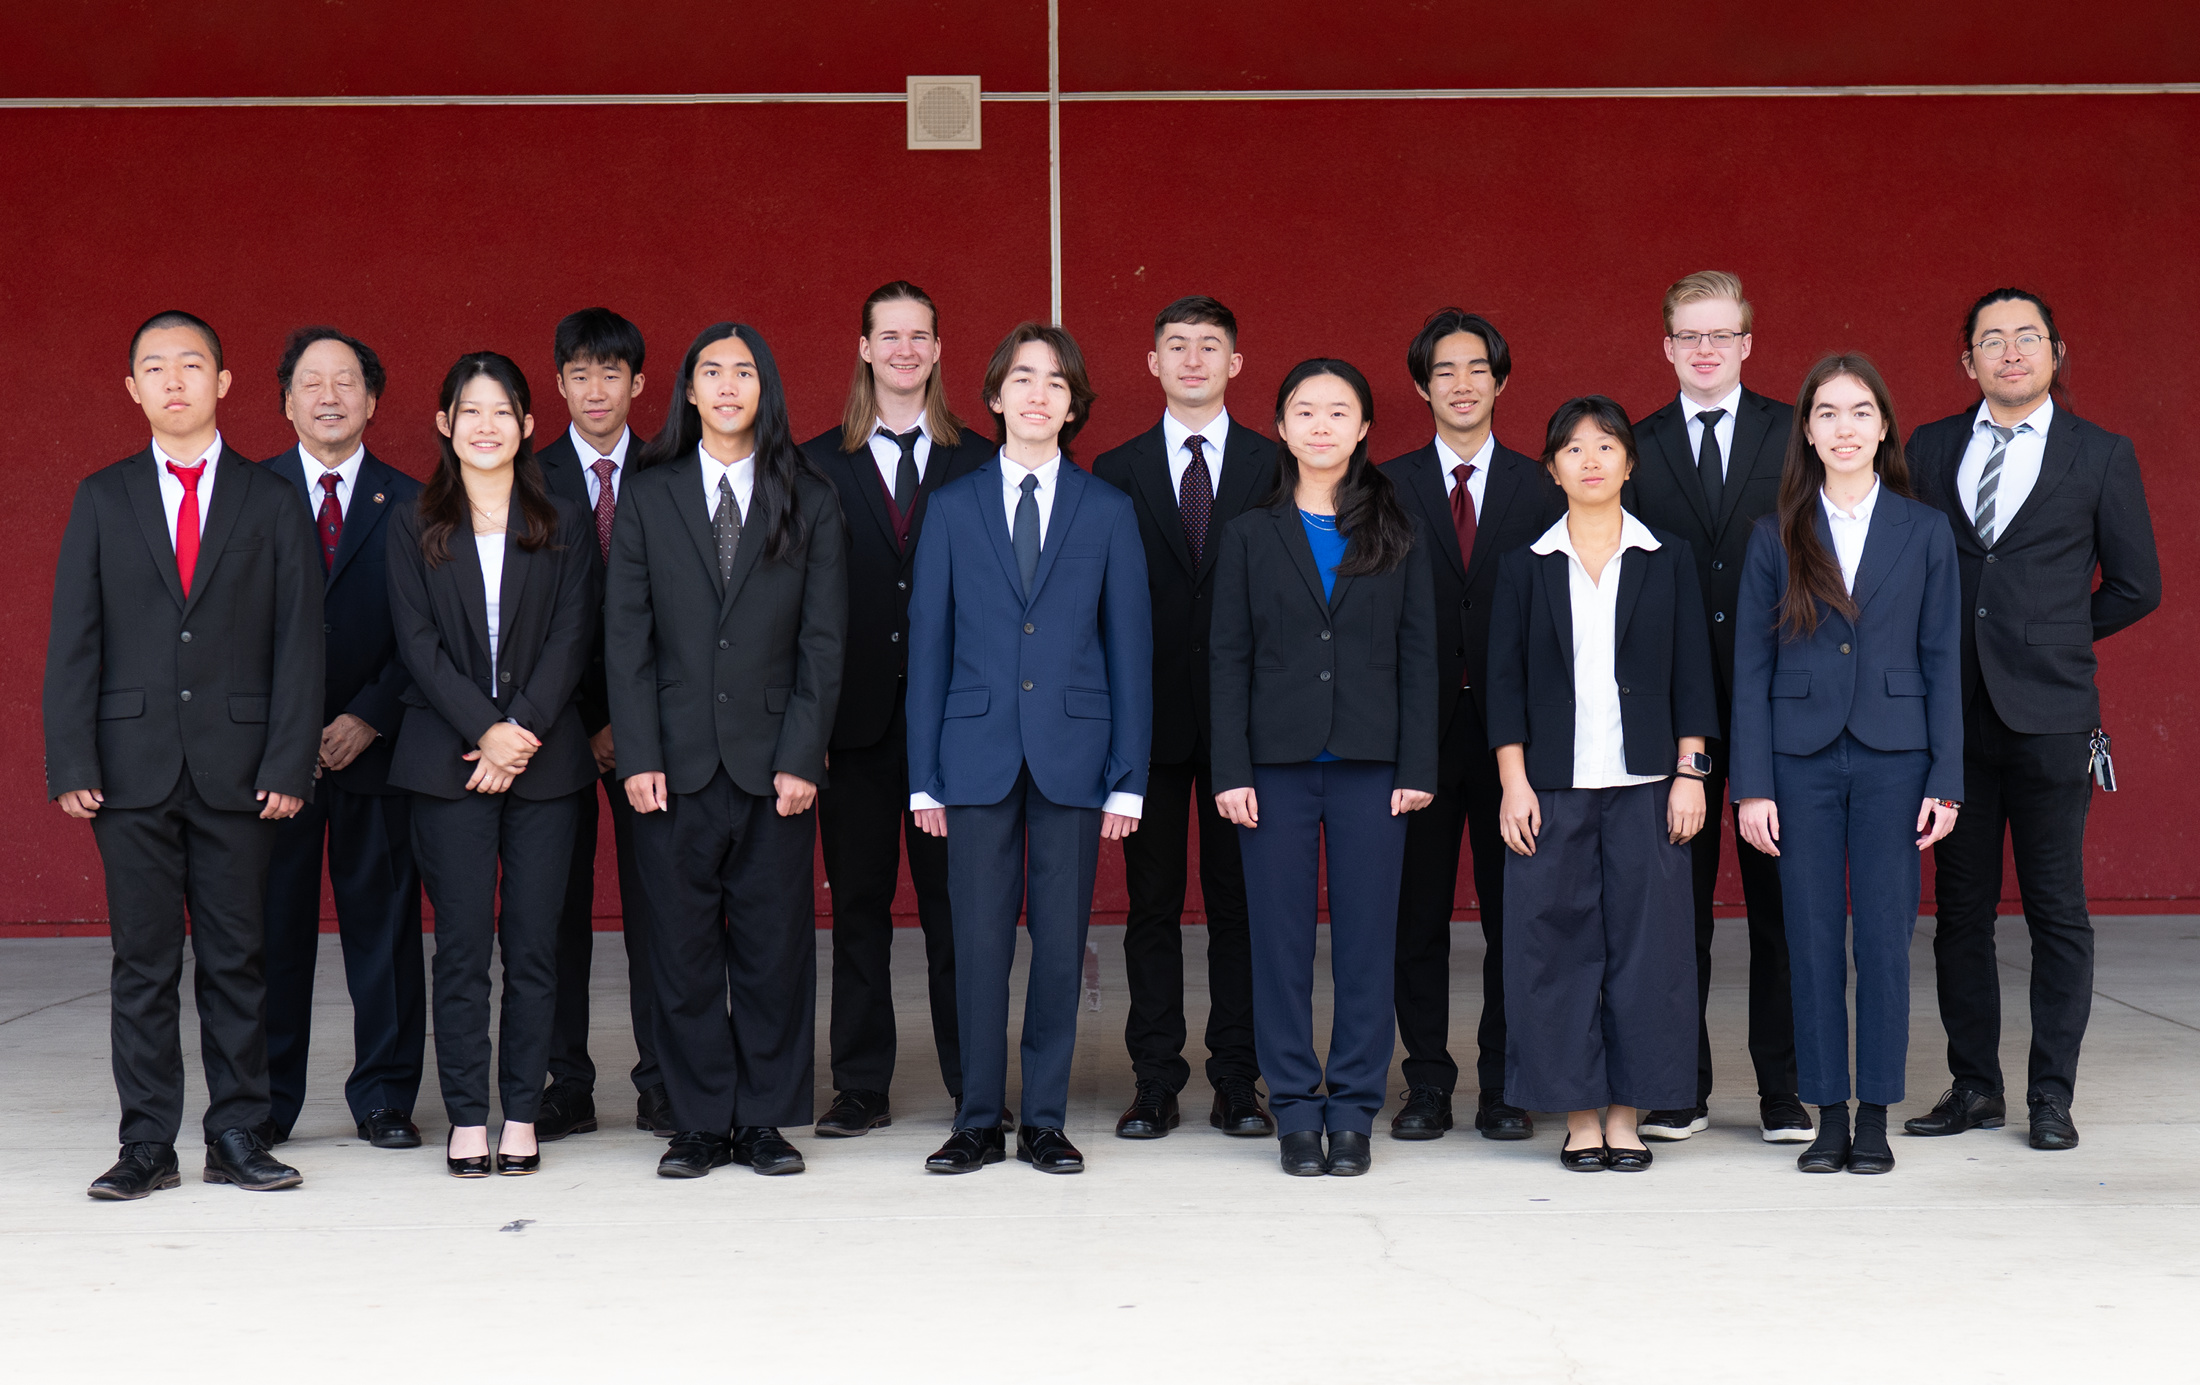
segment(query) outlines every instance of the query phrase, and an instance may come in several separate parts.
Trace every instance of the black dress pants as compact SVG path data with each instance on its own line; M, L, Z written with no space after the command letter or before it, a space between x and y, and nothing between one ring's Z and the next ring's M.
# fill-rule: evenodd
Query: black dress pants
M1742 839L1737 826L1735 843L1744 896L1749 947L1747 1042L1760 1098L1793 1096L1797 1089L1793 999L1778 859L1761 852ZM1707 1105L1713 1086L1713 1063L1707 1019L1715 923L1713 915L1723 825L1730 812L1738 824L1738 808L1726 805L1727 767L1724 745L1713 741L1709 750L1715 767L1705 783L1707 814L1704 828L1691 840L1699 1027L1697 1106Z
M436 946L432 963L435 1046L443 1101L452 1126L485 1125L490 1095L490 970L492 950L502 955L503 985L497 1049L497 1088L505 1121L532 1123L539 1113L555 1006L557 934L581 793L537 801L504 794L469 793L451 800L416 794L411 801L414 851L435 917Z
M2030 1006L2033 1030L2025 1095L2071 1102L2079 1053L2090 1015L2095 943L2084 888L2084 833L2092 795L2088 732L2025 734L2007 728L1982 687L1966 711L1963 804L1955 829L1935 847L1937 927L1934 943L1938 996L1954 1087L1998 1095L2004 1088L2000 1063L2001 997L1994 928L2002 891L2004 834L2013 844L2018 884L2031 941Z
M961 1096L961 1066L955 999L955 966L945 841L921 832L908 808L905 722L899 701L885 737L869 747L835 749L831 756L831 785L819 793L819 828L832 905L832 981L829 1028L831 1078L835 1089L889 1092L896 1065L897 1035L890 971L894 903L901 853L905 845L926 952L929 1011L941 1077L950 1096Z
M266 1023L272 1121L285 1132L295 1126L305 1097L314 983L319 946L324 848L353 1015L354 1060L344 1094L355 1123L377 1108L412 1112L422 1078L426 1024L426 990L422 943L421 887L410 838L411 798L405 794L373 795L352 792L324 778L301 813L277 823L266 894Z
M597 1071L588 1051L590 1020L590 980L595 942L593 925L599 809L595 788L580 796L571 867L557 939L557 992L549 1070L553 1082L593 1091ZM648 905L642 890L633 845L633 811L616 768L599 780L611 811L618 873L623 942L627 954L630 1020L639 1058L630 1074L638 1093L662 1082L654 1039L655 1007L648 952Z
M230 1129L253 1127L267 1118L269 1107L264 1027L263 918L266 878L276 825L253 812L217 810L200 798L186 766L166 800L145 809L101 808L91 822L104 869L114 956L111 971L111 1059L121 1107L120 1142L176 1142L185 1094L179 991L188 912L203 1065L210 1098L202 1125L209 1140Z
M1458 1083L1458 1064L1448 1052L1451 924L1454 917L1462 832L1470 851L1485 947L1475 1078L1480 1089L1495 1092L1504 1086L1507 1022L1504 979L1505 848L1497 826L1502 789L1483 723L1468 693L1461 692L1440 749L1440 780L1432 805L1407 816L1405 855L1399 900L1395 990L1398 1031L1406 1054L1400 1070L1408 1085L1435 1086L1449 1095Z
M1124 1036L1137 1080L1160 1080L1179 1093L1189 1080L1181 926L1188 885L1187 852L1192 821L1198 823L1201 888L1206 912L1209 1009L1204 1041L1209 1055L1204 1071L1210 1085L1228 1077L1253 1082L1260 1076L1253 1031L1252 961L1244 876L1237 830L1216 810L1208 757L1202 752L1182 762L1151 765L1140 830L1121 840L1129 902L1123 946L1130 1001Z
M814 1119L813 1083L816 955L813 873L815 810L781 818L774 797L751 795L737 786L721 765L701 791L671 795L668 809L635 816L635 846L654 925L650 953L656 985L658 1055L676 1124L681 1131L725 1134L736 1126L804 1126Z

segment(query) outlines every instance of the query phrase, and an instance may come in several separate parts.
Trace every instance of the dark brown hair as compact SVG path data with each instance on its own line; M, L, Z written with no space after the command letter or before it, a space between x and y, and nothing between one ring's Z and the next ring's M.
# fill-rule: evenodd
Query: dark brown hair
M1394 483L1370 461L1366 436L1357 443L1333 494L1338 530L1347 540L1346 554L1336 569L1339 576L1373 575L1392 570L1408 556L1415 538L1412 522L1398 501ZM1366 424L1374 424L1373 393L1363 374L1348 362L1333 358L1313 358L1299 363L1287 374L1278 391L1275 420L1279 440L1277 485L1268 502L1272 505L1294 504L1300 462L1287 443L1282 441L1284 415L1291 397L1305 381L1324 376L1340 379L1355 393Z
M451 416L467 384L484 376L501 387L522 418L523 429L514 463L512 495L507 514L507 535L525 551L535 552L547 544L555 532L557 519L529 440L524 434L524 420L531 412L531 395L523 374L512 360L496 352L474 351L461 356L446 375L439 394L439 412ZM423 489L417 507L423 524L420 537L421 551L432 569L449 560L452 535L462 529L470 535L469 500L463 483L463 467L452 438L438 430L439 456L435 470Z
M1070 456L1070 443L1088 422L1090 409L1097 398L1078 345L1066 330L1056 325L1024 321L1011 330L998 345L985 371L982 394L987 408L995 416L997 439L1004 446L1007 440L1005 418L996 406L1020 347L1031 342L1045 343L1053 353L1071 393L1071 415L1059 434L1058 444L1065 459Z
M1776 614L1785 640L1812 635L1820 621L1819 603L1853 621L1859 614L1834 557L1819 539L1817 527L1825 465L1809 439L1808 428L1816 394L1827 382L1844 377L1855 379L1871 393L1886 428L1872 463L1885 490L1906 498L1914 498L1891 398L1881 374L1867 357L1856 353L1836 353L1821 358L1806 375L1798 395L1784 464L1777 506L1779 533L1787 553L1789 583Z
M1967 314L1963 330L1962 360L1976 368L1973 359L1973 341L1979 317L1985 308L2003 302L2028 302L2039 311L2052 354L2050 392L2058 400L2065 398L2065 344L2056 326L2053 311L2039 295L2023 288L2005 287L1990 291L1975 301Z
M854 453L865 449L878 422L874 368L858 355L841 422L841 448L844 453ZM950 408L943 380L943 362L935 361L926 383L925 422L936 446L954 447L966 425ZM899 301L918 303L931 313L936 341L939 317L935 303L925 291L907 280L895 280L872 291L862 306L861 335L867 339L874 326L875 309L882 304Z

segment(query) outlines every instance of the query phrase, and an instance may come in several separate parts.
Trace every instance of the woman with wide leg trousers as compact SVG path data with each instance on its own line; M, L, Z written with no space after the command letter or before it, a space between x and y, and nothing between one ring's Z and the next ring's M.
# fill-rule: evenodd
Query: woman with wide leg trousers
M1217 568L1211 637L1213 772L1218 810L1240 829L1252 941L1256 1054L1270 1090L1285 1172L1301 1176L1366 1173L1373 1122L1382 1105L1395 1038L1393 1004L1396 913L1407 814L1432 802L1437 760L1435 636L1428 555L1387 479L1366 458L1373 397L1362 374L1342 360L1306 360L1288 373L1278 395L1279 475L1275 495L1225 526ZM1312 1028L1318 854L1326 849L1334 1006L1326 1068L1315 1050Z
M1779 861L1790 949L1801 1098L1821 1108L1818 1138L1797 1160L1802 1172L1884 1174L1895 1164L1886 1136L1887 1107L1903 1099L1908 1036L1909 949L1919 903L1919 854L1953 828L1963 790L1959 579L1953 535L1944 513L1913 498L1890 399L1878 371L1861 355L1821 359L1805 379L1796 408L1777 513L1760 520L1749 544L1738 604L1731 782L1744 838ZM1854 1080L1852 1086L1847 978L1851 948L1857 977ZM1853 1134L1847 1103L1859 1099Z

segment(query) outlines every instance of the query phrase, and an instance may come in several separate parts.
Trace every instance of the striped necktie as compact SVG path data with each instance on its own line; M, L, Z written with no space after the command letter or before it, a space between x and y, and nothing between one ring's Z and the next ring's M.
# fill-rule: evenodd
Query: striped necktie
M1983 546L1991 547L1996 537L1996 497L2009 443L2017 432L2031 432L2029 423L2010 428L1988 422L1984 425L1994 436L1994 444L1980 475L1974 507L1974 525Z

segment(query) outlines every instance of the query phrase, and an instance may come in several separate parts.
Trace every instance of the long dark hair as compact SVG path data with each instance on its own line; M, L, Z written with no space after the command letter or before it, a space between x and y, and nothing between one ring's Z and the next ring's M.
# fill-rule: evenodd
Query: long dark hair
M805 524L793 498L799 476L823 477L794 444L781 377L767 343L754 327L729 321L716 323L700 331L684 357L664 428L645 450L637 468L647 469L677 461L696 452L703 438L699 407L687 398L702 351L716 343L736 336L749 348L756 363L760 387L755 434L755 477L744 532L761 522L766 538L764 557L781 560L800 550L807 538Z
M855 453L867 448L878 421L874 367L858 354L841 424L843 453ZM965 425L950 407L942 376L944 362L935 362L926 381L925 422L937 446L955 446ZM861 336L867 339L874 326L875 309L889 302L913 302L927 309L932 316L934 337L937 342L939 316L936 304L923 289L906 280L895 280L876 289L862 303Z
M524 551L538 551L554 536L557 520L529 439L524 433L524 419L531 414L531 393L521 369L508 357L489 350L464 353L446 374L439 393L439 411L451 420L455 431L455 408L467 384L484 376L499 385L522 417L523 431L514 462L511 503L507 513L507 533ZM439 455L436 469L419 496L418 511L423 522L420 539L422 553L431 569L448 560L452 534L473 531L463 479L464 468L451 437L438 432Z
M1784 639L1810 636L1820 623L1819 603L1853 621L1859 614L1834 557L1820 541L1816 527L1825 475L1824 463L1809 440L1808 429L1816 394L1827 383L1842 376L1855 379L1871 393L1887 430L1873 460L1882 488L1902 497L1914 498L1891 397L1881 374L1867 357L1856 353L1836 353L1821 358L1806 375L1799 392L1785 458L1777 507L1779 531L1788 556L1789 583L1776 614Z
M2051 355L2051 394L2058 400L2065 399L2065 344L2056 326L2052 309L2038 294L2019 287L2006 287L1993 290L1980 297L1968 311L1963 328L1961 354L1965 363L1972 363L1973 341L1979 317L1985 308L2003 302L2021 301L2030 303L2038 310L2048 339Z
M1336 570L1341 577L1385 573L1404 561L1414 542L1413 524L1397 499L1393 482L1369 461L1367 438L1357 443L1334 493L1338 530L1347 537L1347 552ZM1282 436L1285 411L1292 394L1307 380L1328 375L1344 381L1355 393L1367 424L1375 422L1372 392L1363 374L1348 362L1333 358L1312 358L1293 366L1278 389L1275 420L1278 437ZM1293 503L1299 476L1299 461L1286 443L1279 446L1277 487L1266 502L1272 506Z

